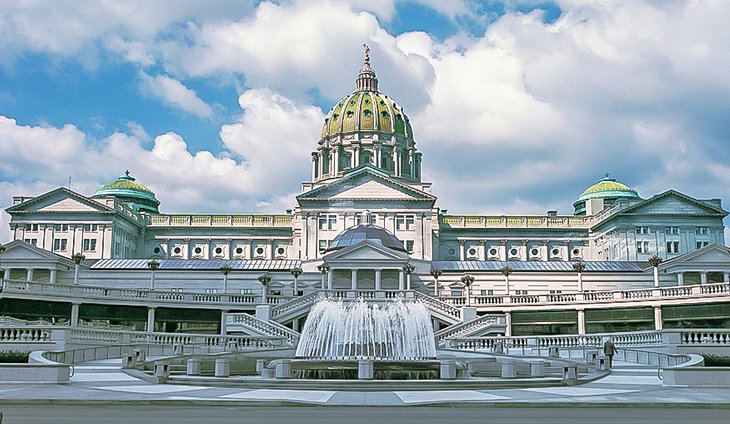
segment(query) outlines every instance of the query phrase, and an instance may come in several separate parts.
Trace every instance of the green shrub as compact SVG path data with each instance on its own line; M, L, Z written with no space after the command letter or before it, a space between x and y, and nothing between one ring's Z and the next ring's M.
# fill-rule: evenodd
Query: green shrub
M704 361L705 366L714 366L723 367L730 366L730 356L710 354L702 354Z
M0 351L0 363L28 363L30 351Z

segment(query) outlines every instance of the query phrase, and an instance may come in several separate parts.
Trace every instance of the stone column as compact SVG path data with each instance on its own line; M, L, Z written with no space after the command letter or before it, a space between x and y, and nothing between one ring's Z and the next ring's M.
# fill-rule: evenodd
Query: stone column
M352 269L351 272L351 290L357 290L357 285L358 287L357 280L357 269Z
M26 281L30 282L33 281L33 273L34 269L32 268L28 268L27 270Z
M7 280L11 278L10 277L11 268L5 268L4 271L3 279Z
M701 272L700 275L700 284L702 285L706 285L707 283L707 273L705 272Z
M327 288L328 290L332 290L333 288L333 274L334 270L332 269L330 269L327 274Z
M578 311L577 309L577 314L578 334L581 335L586 335L586 331L585 310L579 309Z
M375 269L375 290L381 290L382 278L382 270L380 269Z
M227 334L226 322L227 320L228 310L221 310L221 317L220 334L224 336Z
M465 259L465 241L463 240L459 240L459 259L460 261L464 261Z
M326 283L326 275L323 271L321 274L321 285L322 289L328 289L328 287Z
M663 328L663 324L662 311L661 306L654 306L654 316L655 330L662 330Z
M50 272L50 284L54 284L56 283L57 275L57 270L55 269L51 269Z
M654 268L653 266L653 271L654 287L657 288L659 287L659 271L657 266L655 266Z
M71 312L71 316L70 318L72 327L77 327L79 322L79 314L80 304L76 303L72 303Z
M312 181L314 181L317 177L317 164L316 155L312 155Z
M332 154L333 160L333 175L335 176L338 174L339 170L339 146L336 146L333 150L333 156Z
M404 290L404 273L402 269L400 270L399 271L399 290Z
M412 272L411 274L410 272L406 274L406 290L411 290L411 276Z
M505 328L505 336L507 337L511 337L512 333L511 326L512 325L511 312L506 312L505 315L506 319Z
M723 282L728 283L730 282L730 273L726 272L724 272L723 275Z
M155 307L148 307L147 322L147 326L146 331L149 332L154 332L155 316Z
M682 286L684 285L684 273L680 272L678 273L677 274L677 285Z

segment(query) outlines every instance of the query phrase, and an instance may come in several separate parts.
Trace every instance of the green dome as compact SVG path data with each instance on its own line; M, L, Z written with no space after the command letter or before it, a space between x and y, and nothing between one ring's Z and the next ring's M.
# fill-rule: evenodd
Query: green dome
M124 202L129 204L136 210L140 212L153 213L159 213L158 207L160 203L156 198L154 193L149 189L131 177L129 171L125 171L125 175L118 177L113 181L99 188L92 198L110 196L115 197Z
M586 210L585 206L586 200L597 198L602 198L606 203L610 204L618 198L623 198L641 200L637 192L628 186L609 177L609 173L605 173L604 178L600 179L597 183L589 187L581 193L574 205L576 215L584 215Z

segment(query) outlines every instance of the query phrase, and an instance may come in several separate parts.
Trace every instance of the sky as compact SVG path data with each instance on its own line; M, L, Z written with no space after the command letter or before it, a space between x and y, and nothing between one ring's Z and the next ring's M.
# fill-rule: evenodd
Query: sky
M423 153L423 180L432 182L438 205L451 213L542 214L551 209L568 215L577 196L606 172L647 198L671 188L700 199L719 198L730 208L730 30L730 2L722 0L451 0L354 0L210 1L182 0L72 1L0 0L0 206L11 206L13 195L35 196L63 185L88 196L126 170L156 193L163 213L236 212L282 213L294 205L294 198L310 175L311 159L326 112L340 99L351 92L363 59L362 44L367 42L380 89L403 105L412 124L418 149ZM0 213L0 241L8 241L8 214Z

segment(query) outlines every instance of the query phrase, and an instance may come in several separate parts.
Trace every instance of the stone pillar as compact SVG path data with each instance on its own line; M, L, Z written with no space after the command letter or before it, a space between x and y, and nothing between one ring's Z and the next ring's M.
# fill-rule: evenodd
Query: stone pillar
M74 271L73 285L77 285L78 283L79 269L80 265L79 264L75 264ZM30 278L29 281L31 280Z
M663 324L662 311L661 306L654 306L654 316L655 330L662 330L663 328Z
M653 271L654 287L657 288L659 287L659 271L657 266L653 267Z
M148 307L147 322L147 329L146 327L147 332L154 332L155 316L155 307Z
M582 272L578 272L577 274L578 278L578 289L581 293L582 292L584 291L583 284L583 279Z
M297 331L295 332L300 332L300 323L299 319L294 319L292 322L292 330Z
M352 269L351 272L351 290L355 291L356 290L358 289L357 278L357 269Z
M201 360L198 358L189 358L187 361L186 371L186 375L200 375L201 373Z
M79 312L80 304L76 303L72 303L71 314L70 321L71 319L71 326L73 327L77 327L79 322Z
M230 377L230 363L229 359L224 358L220 358L215 360L215 364L214 373L215 377Z
M149 286L149 290L155 290L155 270L153 269L151 269L150 280Z
M33 281L33 273L34 269L32 268L28 268L27 271L26 277L26 281L30 282Z
M585 335L586 333L586 325L585 314L585 310L581 309L579 309L578 311L577 309L577 314L578 334L581 335Z
M375 290L381 290L382 278L382 270L380 269L375 269Z
M707 283L707 273L705 272L701 272L700 275L700 284L702 285L706 285Z
M454 360L441 360L440 363L440 379L445 380L452 380L456 379L456 364Z
M363 380L372 380L374 376L374 369L373 360L360 360L358 363L358 379Z
M724 272L723 275L723 282L726 283L730 283L730 273L726 272Z
M678 273L677 274L677 285L679 286L683 286L684 284L684 273L680 272Z
M266 322L270 321L271 315L271 305L266 304L264 305L258 305L256 306L255 317L261 320Z
M3 275L3 279L7 280L10 279L10 275L11 269L9 268L5 268L4 271Z
M404 272L403 270L399 270L399 290L404 290Z
M477 312L476 307L470 307L464 306L461 313L462 317L462 322L467 322L473 320L477 318Z
M50 272L50 284L55 284L57 279L57 270L55 269L51 269Z
M334 270L332 269L330 269L327 274L327 288L328 290L332 290L333 288L333 274Z
M411 290L411 274L413 273L407 273L406 276L406 288L407 290Z
M291 379L291 359L282 359L277 361L275 365L275 379Z
M312 181L314 181L317 177L317 164L316 155L312 155Z
M464 240L460 240L459 243L459 259L460 261L464 261L465 259L465 242Z
M511 337L511 323L512 325L511 316L511 312L506 312L505 315L506 319L505 328L505 336L507 337Z
M227 333L226 323L227 319L228 311L226 310L221 310L221 315L220 334L222 335L226 335Z

